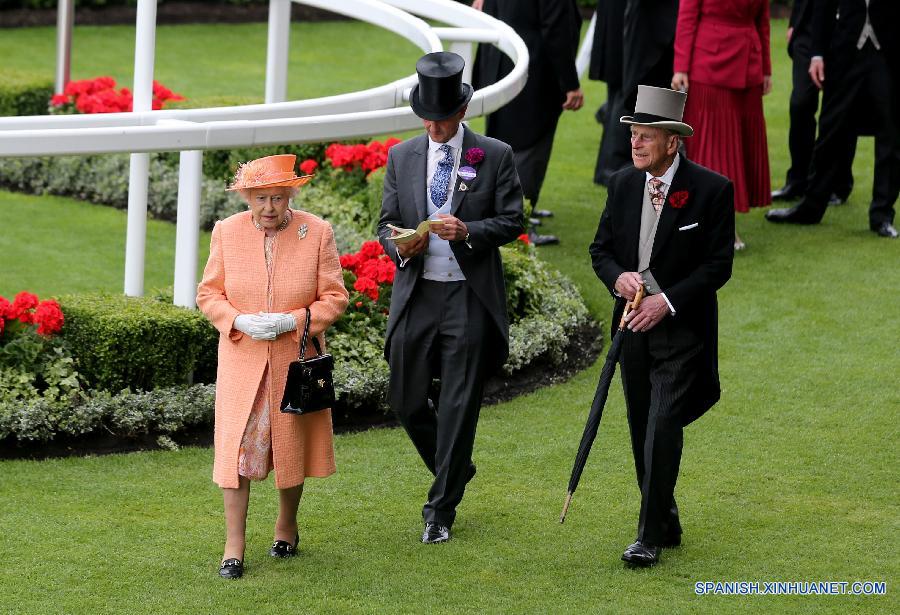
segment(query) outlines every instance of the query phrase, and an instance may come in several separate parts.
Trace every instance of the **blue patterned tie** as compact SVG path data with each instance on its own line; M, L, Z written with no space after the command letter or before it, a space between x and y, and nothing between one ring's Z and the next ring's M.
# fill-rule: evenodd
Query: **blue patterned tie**
M454 164L451 154L451 149L449 145L443 144L439 149L445 156L439 161L433 176L430 191L431 200L435 207L439 209L443 206L447 198L450 180Z

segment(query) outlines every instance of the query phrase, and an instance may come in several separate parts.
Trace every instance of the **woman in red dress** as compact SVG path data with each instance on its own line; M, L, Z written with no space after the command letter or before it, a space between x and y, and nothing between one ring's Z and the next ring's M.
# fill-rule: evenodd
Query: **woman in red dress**
M762 96L768 94L772 88L769 40L769 0L680 0L676 33L672 88L690 92L686 104L683 121L694 127L694 138L684 141L688 156L694 161L728 177L735 186L734 202L736 212L747 212L751 208L771 204L770 179L765 122L763 114ZM735 233L735 249L743 249L745 245Z

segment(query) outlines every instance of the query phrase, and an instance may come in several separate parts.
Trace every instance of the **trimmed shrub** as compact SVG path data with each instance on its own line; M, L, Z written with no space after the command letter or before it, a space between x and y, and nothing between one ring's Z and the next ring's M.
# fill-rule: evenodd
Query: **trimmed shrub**
M115 395L102 391L95 392L82 403L76 405L60 403L46 398L39 398L17 402L0 401L0 440L8 438L24 441L47 441L60 436L78 436L102 430L120 437L134 437L150 433L173 434L190 427L212 423L214 412L214 385L200 385L163 388L147 392L123 392Z
M0 116L46 115L49 111L49 101L54 89L52 78L8 69L0 69Z
M127 209L128 197L129 155L98 155L94 156L74 156L0 159L0 187L39 195L44 194L66 196L123 209ZM173 165L166 162L166 155L153 155L151 159L148 198L148 212L155 218L176 222L177 216L178 171L176 153ZM202 229L210 230L216 221L242 210L245 206L240 196L226 191L224 182L204 178L201 187L200 222Z
M187 383L195 371L207 375L212 371L218 333L200 312L160 302L153 299L98 294L94 295L71 295L60 299L67 320L61 335L77 362L77 370L91 388L113 391L125 389L148 390Z

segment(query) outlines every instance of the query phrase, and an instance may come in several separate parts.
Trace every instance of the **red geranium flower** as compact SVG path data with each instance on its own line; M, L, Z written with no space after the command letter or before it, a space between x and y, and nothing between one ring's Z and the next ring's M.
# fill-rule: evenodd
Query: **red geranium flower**
M31 311L37 306L39 302L37 296L26 291L22 291L16 295L12 304L8 311L8 319L17 319L26 324L31 324L33 321L33 315Z
M11 304L7 298L0 296L0 319L7 318L10 310Z
M527 245L531 243L531 241L526 232L517 237L517 240Z
M374 240L364 242L361 248L360 253L364 258L369 259L374 258L384 253L383 248L379 242Z
M38 305L34 313L34 320L38 325L37 333L44 335L50 335L59 331L62 327L64 323L64 315L58 303L54 300L45 300Z
M373 301L377 301L379 294L377 283L373 279L366 277L359 277L354 284L354 288L355 290L368 296Z
M313 174L319 165L317 161L313 159L307 159L300 163L299 166L300 169L304 175L309 175Z
M64 94L58 94L51 97L51 105L56 106L61 106L69 103L70 101L69 96Z
M689 198L689 191L679 191L670 195L668 199L670 205L674 208L679 209L683 207L687 202Z

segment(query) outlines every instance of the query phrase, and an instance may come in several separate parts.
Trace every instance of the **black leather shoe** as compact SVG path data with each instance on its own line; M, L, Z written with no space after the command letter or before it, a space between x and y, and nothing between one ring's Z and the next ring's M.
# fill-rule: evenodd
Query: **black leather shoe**
M896 239L898 238L898 231L891 223L885 222L877 226L872 229L875 233L881 237Z
M542 223L541 219L537 218L529 218L528 222L531 227L533 227L540 226Z
M659 562L660 547L647 545L638 541L628 547L623 554L621 559L632 566L645 567L651 566Z
M280 540L275 540L272 545L269 554L271 557L280 558L284 558L293 557L296 553L299 542L299 534L297 534L293 545L286 541Z
M803 207L803 201L799 204L790 208L776 209L772 209L765 214L766 220L776 223L782 223L806 225L817 224L821 221L821 216L807 208Z
M844 204L848 201L846 197L841 197L835 193L832 193L829 198L828 203L829 207L835 206L839 206Z
M556 236L552 235L543 235L535 233L533 230L530 230L528 235L530 242L536 246L558 244L559 240Z
M548 210L540 209L534 209L530 215L535 218L540 218L553 217L553 212Z
M805 191L801 189L801 187L796 184L787 184L779 189L772 191L771 196L773 201L797 200L803 197Z
M433 523L426 523L422 539L422 544L436 544L446 542L450 540L450 529L445 526Z
M235 558L231 558L223 561L218 572L219 576L225 579L238 579L243 576L244 568L242 560Z

